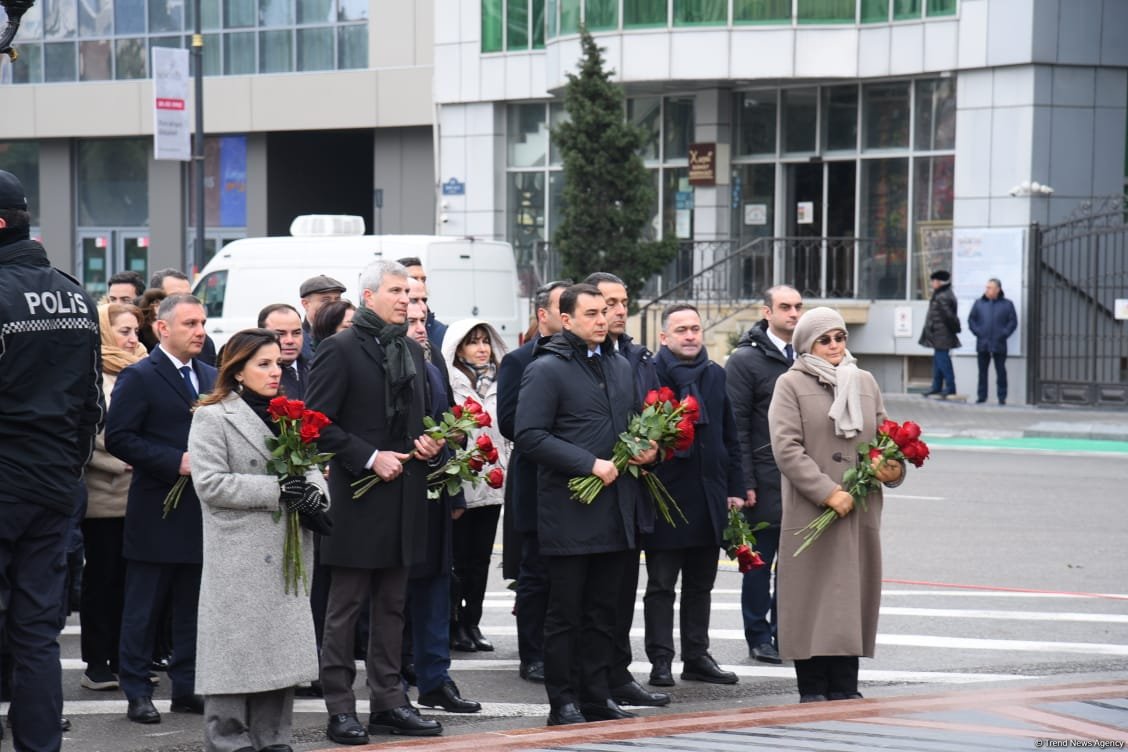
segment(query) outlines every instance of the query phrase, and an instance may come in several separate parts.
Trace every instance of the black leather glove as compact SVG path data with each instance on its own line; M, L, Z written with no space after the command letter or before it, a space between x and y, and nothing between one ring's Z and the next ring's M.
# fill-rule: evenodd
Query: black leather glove
M287 511L309 514L323 510L326 506L324 496L316 486L308 483L302 478L294 476L288 476L280 481L280 502Z
M302 527L323 537L331 536L333 524L331 519L326 511L318 511L310 514L299 513L299 521Z

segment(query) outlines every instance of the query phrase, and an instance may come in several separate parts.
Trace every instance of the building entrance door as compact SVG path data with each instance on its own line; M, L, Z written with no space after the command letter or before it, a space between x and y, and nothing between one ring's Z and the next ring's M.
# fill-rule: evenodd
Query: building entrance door
M784 237L777 250L785 281L795 286L803 295L813 297L851 297L854 289L854 246L856 207L856 161L843 161L785 164L785 204L782 208Z
M107 281L112 275L125 270L136 271L147 283L149 276L148 258L149 254L149 237L144 229L81 229L78 234L78 279L94 299L99 300L107 292Z

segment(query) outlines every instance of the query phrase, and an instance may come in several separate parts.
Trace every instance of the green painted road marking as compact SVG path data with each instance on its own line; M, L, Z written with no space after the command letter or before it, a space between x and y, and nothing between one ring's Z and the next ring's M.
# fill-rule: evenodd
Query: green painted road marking
M1034 437L991 439L983 439L967 437L926 437L927 444L938 446L1014 449L1054 452L1091 452L1128 453L1128 441L1075 439L1066 438Z

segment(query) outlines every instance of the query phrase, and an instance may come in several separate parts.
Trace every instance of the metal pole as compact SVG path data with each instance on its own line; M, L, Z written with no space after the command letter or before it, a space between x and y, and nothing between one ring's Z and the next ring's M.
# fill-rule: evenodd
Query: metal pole
M195 62L194 76L195 92L195 128L193 160L194 164L195 212L196 239L193 255L193 273L197 273L203 267L205 230L204 181L204 151L203 44L201 10L201 0L193 0L194 16L194 29L191 52Z

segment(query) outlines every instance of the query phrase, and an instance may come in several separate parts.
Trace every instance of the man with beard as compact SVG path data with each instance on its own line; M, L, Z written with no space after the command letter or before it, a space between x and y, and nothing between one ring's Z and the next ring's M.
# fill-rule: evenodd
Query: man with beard
M607 304L596 286L581 284L566 288L559 300L562 332L537 345L534 360L524 372L516 417L517 447L538 465L538 536L542 554L547 560L550 583L544 638L545 682L551 708L549 726L633 717L613 700L608 680L616 625L616 610L623 577L637 562L636 512L643 492L638 481L627 472L621 476L610 458L619 434L626 429L630 413L639 409L628 361L610 353L607 341ZM575 502L567 485L570 477L598 476L604 488L590 505ZM634 464L652 463L657 452L653 447L630 461Z
M281 352L282 382L282 393L292 399L303 400L306 379L308 375L308 361L303 355L304 331L299 313L295 308L287 304L273 304L265 307L258 315L258 327L272 331L278 336Z

